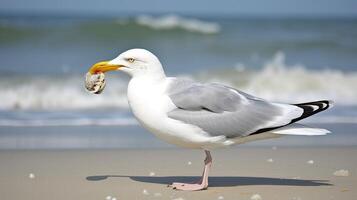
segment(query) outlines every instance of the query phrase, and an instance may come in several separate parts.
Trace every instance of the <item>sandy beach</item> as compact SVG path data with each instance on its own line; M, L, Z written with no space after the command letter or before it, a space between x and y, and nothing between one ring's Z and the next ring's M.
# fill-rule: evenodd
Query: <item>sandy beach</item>
M1 184L0 189L1 199L13 200L24 199L42 200L49 199L84 199L88 200L93 199L188 199L250 199L255 194L259 194L262 199L289 199L293 200L304 199L354 199L357 195L356 187L357 183L357 164L357 147L321 147L317 148L309 147L292 148L286 147L242 147L212 151L214 161L208 190L196 192L185 192L172 190L166 186L173 181L191 181L201 174L202 166L203 152L196 150L170 149L148 149L134 150L128 149L106 150L0 150L0 157L1 166L0 170ZM340 169L348 170L349 174L341 174L346 176L337 176L333 174Z

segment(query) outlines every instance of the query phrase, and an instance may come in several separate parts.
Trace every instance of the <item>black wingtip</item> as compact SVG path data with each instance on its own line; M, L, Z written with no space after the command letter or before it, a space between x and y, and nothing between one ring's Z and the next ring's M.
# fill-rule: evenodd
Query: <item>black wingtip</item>
M299 107L303 109L304 110L302 115L299 117L291 121L294 122L295 122L303 119L320 112L332 107L333 107L334 102L330 100L319 100L321 101L307 102L308 103L292 104Z
M318 109L314 109L314 110L319 112L327 109L333 107L334 102L331 100L319 100L321 101L308 102L304 103L294 104L293 105L300 107L309 106L314 108L314 106L318 106Z

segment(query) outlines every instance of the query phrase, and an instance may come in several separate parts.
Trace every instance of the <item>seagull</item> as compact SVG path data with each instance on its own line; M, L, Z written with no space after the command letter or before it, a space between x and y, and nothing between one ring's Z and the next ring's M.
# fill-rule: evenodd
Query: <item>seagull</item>
M142 126L159 138L167 142L184 148L201 149L205 152L204 167L202 177L195 183L181 183L175 182L170 185L173 189L194 191L208 189L208 176L212 163L212 157L210 151L217 148L230 146L263 139L274 138L286 135L324 135L331 132L325 129L311 128L296 122L332 107L333 101L325 100L295 104L290 104L271 102L248 94L228 86L216 83L200 83L188 79L166 76L162 64L154 54L144 49L129 49L112 60L99 62L93 65L89 70L89 74L104 73L110 71L122 71L130 76L127 92L128 102L133 114Z

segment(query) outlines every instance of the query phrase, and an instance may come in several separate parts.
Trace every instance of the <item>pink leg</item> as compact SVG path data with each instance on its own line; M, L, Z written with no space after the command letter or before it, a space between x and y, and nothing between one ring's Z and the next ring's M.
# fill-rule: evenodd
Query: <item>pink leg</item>
M208 176L209 172L212 162L212 158L209 151L205 150L206 157L204 161L205 164L202 176L197 182L193 183L179 183L175 182L168 186L173 187L173 189L191 191L203 190L208 188Z

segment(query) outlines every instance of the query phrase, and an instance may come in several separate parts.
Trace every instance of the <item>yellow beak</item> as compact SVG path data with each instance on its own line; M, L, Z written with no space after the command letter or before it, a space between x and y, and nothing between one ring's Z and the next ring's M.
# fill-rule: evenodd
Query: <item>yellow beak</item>
M101 61L103 62L99 62L95 64L89 69L89 73L93 75L93 74L102 73L100 72L104 73L110 71L117 70L121 67L123 66L119 65L107 64L110 62L108 61Z

